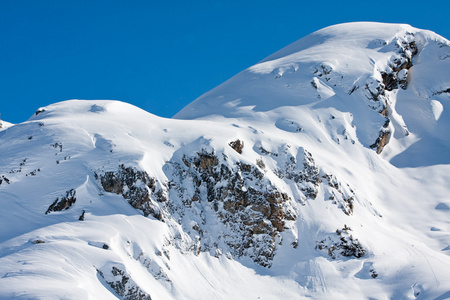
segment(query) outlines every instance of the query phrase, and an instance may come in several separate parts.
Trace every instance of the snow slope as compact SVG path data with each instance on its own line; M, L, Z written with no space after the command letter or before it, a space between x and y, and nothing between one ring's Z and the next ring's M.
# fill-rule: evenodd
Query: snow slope
M449 133L450 43L436 34L405 25L370 23L350 23L325 28L288 46L197 99L171 119L160 118L123 102L70 100L41 108L26 122L14 125L0 132L0 223L0 299L250 299L311 298L356 299L445 299L450 297L450 142Z
M13 126L11 125L15 125L14 124L4 121L0 120L0 131L5 130L7 128Z

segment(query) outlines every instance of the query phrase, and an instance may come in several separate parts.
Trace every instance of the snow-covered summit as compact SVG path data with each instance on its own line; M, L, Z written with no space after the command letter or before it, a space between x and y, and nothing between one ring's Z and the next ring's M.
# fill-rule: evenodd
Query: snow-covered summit
M298 106L308 104L315 104L331 97L338 98L342 93L347 94L358 83L363 84L361 76L373 76L381 81L380 72L390 72L395 63L393 59L400 58L402 64L408 58L414 61L414 65L431 64L438 62L444 64L439 68L446 69L444 65L448 64L446 54L450 45L447 40L430 31L417 29L407 25L362 22L330 26L311 34L297 41L264 59L259 63L243 71L228 81L203 95L176 114L174 118L199 118L214 114L227 116L237 116L248 115L254 112L268 111L284 106ZM429 93L437 92L444 82L437 82L434 89L429 85ZM409 49L408 43L414 43L416 50ZM317 88L310 84L316 78Z
M327 27L297 41L242 72L194 101L178 113L174 118L187 119L220 116L260 120L263 116L278 124L287 118L298 121L295 115L305 113L309 116L317 114L323 109L334 108L350 114L359 140L364 146L375 148L380 154L387 143L391 143L384 155L398 166L425 165L424 157L434 157L434 163L450 163L449 155L430 153L428 145L450 147L450 140L447 133L450 129L448 101L450 81L449 41L430 31L417 29L407 25L364 22L343 24ZM427 140L418 143L409 150L408 158L401 153L419 140Z
M450 294L450 201L449 108L450 84L448 70L450 58L449 42L436 34L404 25L369 23L349 23L330 27L316 32L281 50L196 100L171 119L160 118L124 102L101 100L70 100L39 108L27 122L10 126L0 132L0 299L22 298L89 299L303 299L307 297L319 299L381 299L448 298Z
M125 119L131 116L142 117L144 116L148 118L151 114L130 104L115 100L88 100L90 101L74 99L53 104L37 109L35 114L29 120L36 120L46 118L46 119L51 118L88 114L107 114L121 116Z

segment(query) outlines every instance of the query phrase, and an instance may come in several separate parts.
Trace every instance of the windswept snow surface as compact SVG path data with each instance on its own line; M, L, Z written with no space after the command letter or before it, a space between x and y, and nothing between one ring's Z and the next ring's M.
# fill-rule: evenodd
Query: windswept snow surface
M70 100L41 108L26 122L0 128L0 299L262 299L450 299L450 114L450 42L434 33L405 25L370 23L351 23L324 28L286 47L197 99L171 119L161 118L119 101Z

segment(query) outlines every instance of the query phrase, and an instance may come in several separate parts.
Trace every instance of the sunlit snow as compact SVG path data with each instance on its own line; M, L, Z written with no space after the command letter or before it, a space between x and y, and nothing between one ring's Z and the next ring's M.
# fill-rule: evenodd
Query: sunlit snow
M27 121L16 125L7 123L0 130L0 299L131 299L140 293L155 299L413 299L445 299L450 297L450 76L450 42L434 33L405 25L372 23L349 23L322 29L284 48L195 100L171 119L160 118L124 102L101 100L69 100L41 108ZM135 182L105 188L104 178L118 176L127 168L137 173ZM269 214L255 204L246 204L251 193L271 200L271 209L282 207L282 212ZM342 254L344 239L365 250L347 256ZM129 204L136 190L148 193L150 202ZM232 191L224 173L229 169L240 176ZM219 203L209 195L241 200L237 203ZM270 244L272 257L265 257L258 251ZM251 232L246 229L249 223L258 225ZM259 232L271 227L272 235ZM74 193L77 200L64 200ZM67 207L52 210L59 203ZM125 290L115 289L121 282Z

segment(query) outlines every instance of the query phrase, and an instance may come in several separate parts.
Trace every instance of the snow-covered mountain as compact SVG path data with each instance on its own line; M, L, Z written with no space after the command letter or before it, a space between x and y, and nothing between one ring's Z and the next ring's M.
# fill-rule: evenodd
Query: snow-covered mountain
M160 118L123 102L70 100L41 108L26 122L14 125L5 122L0 131L0 299L7 299L302 299L308 297L323 299L450 299L450 98L450 42L434 33L404 25L372 23L351 23L328 27L299 40L237 75L193 102L171 119Z

